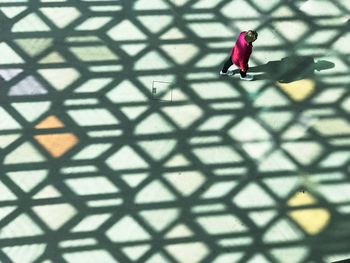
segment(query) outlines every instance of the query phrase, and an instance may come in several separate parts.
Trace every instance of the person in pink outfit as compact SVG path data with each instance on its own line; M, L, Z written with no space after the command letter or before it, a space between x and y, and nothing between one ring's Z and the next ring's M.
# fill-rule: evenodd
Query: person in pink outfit
M253 45L251 44L257 39L258 35L257 32L252 30L241 32L233 48L232 48L230 57L225 63L223 68L220 72L220 75L228 75L230 76L234 74L232 71L228 71L229 67L234 64L239 67L240 73L240 78L243 80L253 80L253 76L247 73L249 67L248 64L249 59L252 52Z

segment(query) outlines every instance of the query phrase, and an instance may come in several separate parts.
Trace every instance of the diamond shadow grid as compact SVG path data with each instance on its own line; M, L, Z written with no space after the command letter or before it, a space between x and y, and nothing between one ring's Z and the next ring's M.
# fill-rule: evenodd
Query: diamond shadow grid
M348 116L350 107L349 78L349 5L342 1L272 1L268 4L261 0L231 1L179 0L135 1L2 1L0 5L3 40L0 45L3 56L0 62L1 89L0 124L1 179L0 184L0 262L189 262L331 262L349 257L349 159L350 127ZM225 60L237 34L249 27L260 32L251 60L251 70L256 76L256 81L249 83L239 82L236 77L223 79L217 74ZM163 100L161 104L155 96L160 94Z

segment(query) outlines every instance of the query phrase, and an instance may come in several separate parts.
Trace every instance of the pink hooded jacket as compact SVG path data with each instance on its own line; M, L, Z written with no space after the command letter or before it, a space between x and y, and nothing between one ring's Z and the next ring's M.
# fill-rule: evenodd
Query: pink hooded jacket
M234 47L232 48L231 55L231 59L234 64L239 67L241 71L245 71L244 72L248 70L248 63L250 56L252 52L252 44L246 41L245 38L245 31L241 32L236 42Z

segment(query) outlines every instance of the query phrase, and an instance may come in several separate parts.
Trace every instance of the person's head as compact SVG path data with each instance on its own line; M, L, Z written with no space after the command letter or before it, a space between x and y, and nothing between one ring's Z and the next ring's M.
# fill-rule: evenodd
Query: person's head
M315 62L315 66L314 64L316 70L319 71L328 69L336 67L334 66L336 65L332 62L324 60L318 60L316 64Z
M255 41L257 39L258 35L258 33L256 31L252 30L248 30L247 32L246 30L245 36L245 40L250 43Z

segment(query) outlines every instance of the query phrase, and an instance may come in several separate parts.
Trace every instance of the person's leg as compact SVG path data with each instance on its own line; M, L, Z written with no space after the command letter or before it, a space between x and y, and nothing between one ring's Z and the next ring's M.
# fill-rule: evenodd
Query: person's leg
M247 73L245 70L245 72L241 70L240 69L240 74L242 78L246 77Z
M222 70L222 73L227 73L228 70L233 64L230 56L229 58L225 63Z
M243 80L248 80L250 81L254 79L255 78L251 75L246 73L248 72L246 71L244 71L240 70L240 78Z

